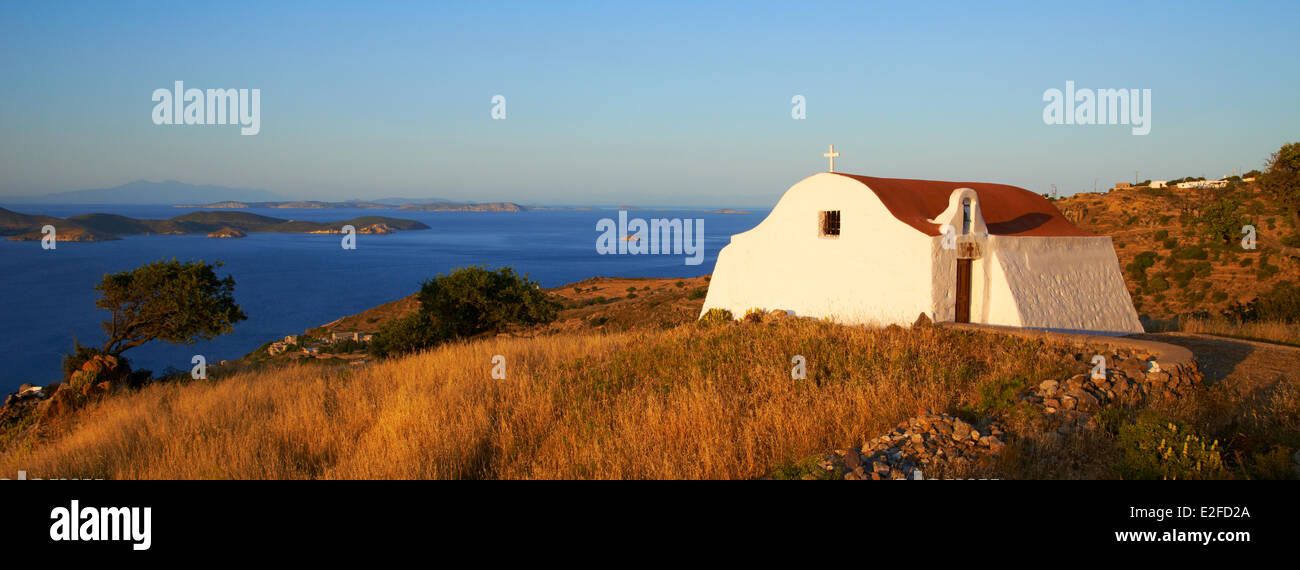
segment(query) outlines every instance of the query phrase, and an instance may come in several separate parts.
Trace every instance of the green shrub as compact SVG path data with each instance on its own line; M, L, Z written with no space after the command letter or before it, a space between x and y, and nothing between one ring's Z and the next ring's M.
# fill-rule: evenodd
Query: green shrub
M701 299L705 297L707 293L707 289L703 288L698 288L693 290L688 293L688 299L694 300Z
M706 326L715 326L729 323L734 319L732 314L729 310L718 308L712 308L705 312L700 319L699 324Z
M1095 419L1098 425L1106 432L1114 436L1118 435L1121 428L1126 421L1128 415L1124 408L1118 407L1109 407L1101 410L1095 414Z
M371 355L388 356L413 352L449 340L504 330L513 325L529 326L551 322L556 318L559 305L540 289L539 285L507 267L491 270L476 266L467 266L426 281L417 295L421 305L417 313L387 323L375 336L369 348Z
M1155 264L1159 257L1154 251L1145 251L1137 255L1132 263L1127 265L1126 269L1134 281L1142 281L1146 280L1146 270Z
M1124 454L1123 462L1118 468L1120 475L1127 479L1212 479L1222 476L1224 469L1221 455L1217 441L1207 441L1188 425L1180 422L1172 422L1150 415L1138 418L1135 422L1122 425L1119 430L1119 445Z
M1197 246L1191 246L1173 252L1172 256L1176 259L1191 260L1189 259L1204 260L1208 258L1208 253L1203 247Z
M97 374L90 371L79 370L73 372L60 388L60 390L68 390L74 393L80 393L88 387L96 383L97 378Z
M368 347L368 353L380 358L411 353L433 346L448 339L431 322L428 315L422 312L417 312L387 322L377 331Z
M491 270L476 266L468 266L426 281L417 295L420 305L420 311L428 316L431 323L440 329L438 335L450 338L467 337L482 333L504 330L512 325L535 325L553 321L557 317L558 304L547 296L537 283L507 267Z
M1166 290L1169 288L1169 284L1164 275L1160 274L1152 278L1148 281L1147 290L1153 293L1158 293Z
M978 385L979 400L970 405L964 407L960 410L962 414L975 420L1009 410L1018 402L1017 395L1026 387L1027 381L1022 375L1017 377L996 379Z
M836 480L842 478L841 473L843 469L840 461L836 458L832 469L828 470L822 467L823 458L816 456L812 456L799 461L779 466L771 472L772 480L800 480L804 479L815 480Z
M1285 446L1277 445L1267 452L1253 454L1253 461L1248 473L1252 479L1267 480L1285 480L1295 478L1292 456L1292 450Z
M1259 320L1275 320L1291 322L1300 322L1300 287L1289 281L1278 281L1270 291L1259 296L1254 302L1254 308Z
M1228 243L1240 236L1240 228L1246 223L1246 219L1238 212L1241 206L1241 200L1233 196L1226 196L1202 207L1200 215L1197 219L1197 223L1202 227L1205 234L1213 240L1223 243Z
M1168 230L1163 229L1158 231L1154 233L1154 239L1157 241L1163 241L1169 237L1169 233Z
M1146 280L1145 272L1146 268L1136 263L1130 263L1124 267L1132 280L1140 283Z
M1276 265L1271 264L1267 255L1264 255L1260 257L1256 273L1258 278L1262 280L1270 279L1275 275L1280 272L1280 268Z

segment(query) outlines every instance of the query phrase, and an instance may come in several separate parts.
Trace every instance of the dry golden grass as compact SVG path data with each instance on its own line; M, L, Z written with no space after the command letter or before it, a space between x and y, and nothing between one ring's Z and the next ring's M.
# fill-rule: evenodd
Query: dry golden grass
M0 472L27 471L33 477L298 479L305 478L595 478L602 479L755 478L808 455L856 445L925 408L950 411L979 400L979 385L1019 377L1027 383L1062 375L1065 350L1034 341L931 328L917 330L856 328L808 321L773 326L756 324L603 335L561 335L539 338L498 338L448 345L420 354L349 371L296 367L241 373L223 380L155 385L91 405L43 444L15 446L0 456ZM789 359L797 353L807 357L808 380L791 380ZM499 353L507 358L508 380L490 379L491 358Z
M1182 332L1210 334L1237 338L1268 341L1300 346L1300 323L1289 323L1281 321L1264 321L1246 322L1221 318L1206 319L1202 318L1184 318L1179 320L1178 329Z

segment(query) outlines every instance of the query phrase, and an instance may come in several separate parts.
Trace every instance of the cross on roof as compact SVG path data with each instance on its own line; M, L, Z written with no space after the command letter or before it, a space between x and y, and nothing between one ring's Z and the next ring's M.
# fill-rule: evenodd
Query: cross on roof
M834 167L834 162L835 158L839 156L839 153L835 152L833 144L829 147L829 152L823 154L824 157L828 157L830 161L830 167L829 172L835 172Z

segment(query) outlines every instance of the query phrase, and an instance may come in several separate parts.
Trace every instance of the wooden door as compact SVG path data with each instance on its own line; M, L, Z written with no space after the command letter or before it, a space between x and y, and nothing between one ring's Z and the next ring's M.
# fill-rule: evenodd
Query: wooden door
M970 322L971 278L971 259L957 259L956 292L955 322L964 323Z

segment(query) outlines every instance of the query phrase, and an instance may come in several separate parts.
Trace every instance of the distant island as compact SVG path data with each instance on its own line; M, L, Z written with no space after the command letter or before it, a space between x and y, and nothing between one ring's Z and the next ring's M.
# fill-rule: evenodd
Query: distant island
M379 216L364 216L338 222L318 222L289 220L244 212L198 211L163 220L137 219L113 214L95 213L69 217L65 219L48 216L23 214L0 208L0 235L6 235L10 241L40 241L44 236L40 230L47 224L56 227L56 241L87 242L114 240L123 235L170 235L203 234L215 238L239 238L251 233L298 233L331 234L342 233L343 226L352 225L359 234L387 234L397 231L431 229L425 224L417 221Z
M264 190L207 185L197 185L171 180L160 182L139 180L108 188L67 191L41 195L4 197L4 201L10 203L71 204L175 204L217 200L262 201L282 199L282 196Z
M458 212L521 212L528 208L512 202L470 203L443 201L423 203L418 202L395 204L384 202L351 200L340 202L301 200L296 201L245 202L237 201L223 201L204 204L183 204L174 206L180 208L227 209L268 208L311 209L353 208L382 209L393 209L417 211Z
M484 202L461 201L440 197L388 197L368 199L357 198L337 201L292 199L266 190L208 185L198 185L172 180L157 182L138 180L108 188L66 191L37 195L2 196L0 201L8 205L21 204L82 204L100 207L107 205L162 205L180 208L207 210L272 209L340 209L344 208L401 210L431 212L513 212L558 210L581 211L613 209L651 211L685 211L679 208L622 205L615 207L584 205L556 205L540 204L526 205L506 201ZM61 231L58 237L59 241L99 241L116 237L67 223L67 232ZM731 208L697 210L717 214L746 214L750 212ZM199 232L169 231L134 232L139 233L197 233ZM213 233L223 228L218 227L204 231ZM0 236L9 235L0 226ZM30 230L31 223L23 228ZM39 231L42 224L34 226Z

